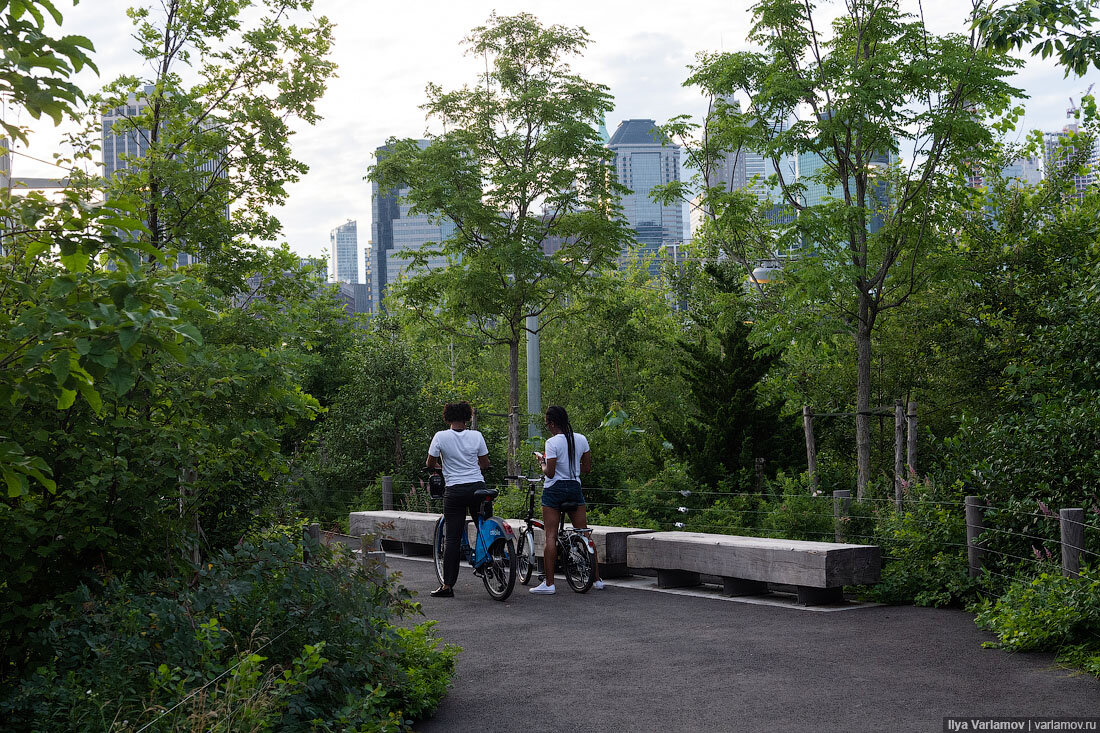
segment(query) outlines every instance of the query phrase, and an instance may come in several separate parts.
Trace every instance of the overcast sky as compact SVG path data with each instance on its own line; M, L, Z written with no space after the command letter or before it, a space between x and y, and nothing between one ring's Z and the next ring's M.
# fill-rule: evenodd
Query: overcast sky
M449 88L471 80L477 72L476 61L464 57L460 43L470 28L483 22L494 8L500 14L532 11L544 22L586 27L592 42L585 56L574 63L575 70L591 80L610 86L617 108L606 119L611 133L622 119L649 118L662 122L679 113L703 114L707 105L696 90L682 87L686 67L699 51L744 49L751 3L744 0L695 0L677 4L652 0L541 0L484 2L480 0L316 0L314 11L336 24L334 58L340 69L319 106L323 120L312 128L300 124L294 139L296 155L310 166L310 173L288 189L288 202L278 213L291 248L302 255L316 255L328 247L330 230L350 218L358 221L360 252L370 233L370 184L363 179L374 149L392 135L416 137L424 133L424 87L430 80ZM100 77L84 73L78 81L88 91L122 74L141 73L140 61L131 51L131 24L124 11L134 3L121 0L87 0L65 10L65 32L87 35L95 45ZM1061 129L1071 94L1076 99L1100 74L1065 80L1053 62L1029 59L1017 82L1030 96L1024 128ZM963 31L968 3L955 0L925 0L923 13L933 33ZM37 125L28 154L49 159L59 144L59 133L47 123ZM12 164L17 176L57 176L56 171L19 156ZM902 0L904 9L919 13L917 1Z

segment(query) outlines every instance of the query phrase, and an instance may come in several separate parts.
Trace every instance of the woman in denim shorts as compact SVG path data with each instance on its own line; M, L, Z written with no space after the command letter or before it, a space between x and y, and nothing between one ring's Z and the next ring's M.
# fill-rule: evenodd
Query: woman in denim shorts
M585 501L581 488L580 475L590 472L592 463L590 448L586 436L573 432L566 410L559 406L551 406L546 410L545 424L552 436L546 441L545 454L537 454L545 479L541 502L545 536L544 555L545 580L538 586L529 591L535 594L555 594L554 576L558 527L561 515L561 506L566 503L579 505L569 516L573 526L578 529L587 527ZM598 574L598 562L594 562L596 579L593 585L598 589L603 589L604 585Z

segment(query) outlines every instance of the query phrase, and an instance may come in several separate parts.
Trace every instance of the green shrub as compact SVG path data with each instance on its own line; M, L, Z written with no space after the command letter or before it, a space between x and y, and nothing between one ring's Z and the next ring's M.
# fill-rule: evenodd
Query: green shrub
M772 495L767 514L762 516L761 527L766 536L790 539L817 541L832 541L835 535L835 527L831 497L826 497L820 493L813 495L809 488L805 474L798 476L787 476L781 472L769 485L769 491Z
M1100 676L1100 638L1096 635L1100 627L1100 569L1084 567L1077 578L1064 577L1058 568L1053 567L1032 579L1019 579L1013 582L1005 593L995 601L985 600L977 606L976 624L996 635L998 640L985 645L1015 651L1046 651L1058 653L1063 661L1072 663Z
M872 537L863 541L880 544L884 557L881 581L867 591L871 599L884 603L939 607L962 603L971 597L977 586L968 573L965 514L962 505L947 501L929 480L911 482L906 485L907 499L898 513L890 502L881 503L876 509L877 514Z
M429 714L443 697L454 670L455 646L438 647L429 623L402 629L393 621L420 611L406 590L390 579L363 570L347 553L318 548L316 564L301 564L301 547L285 536L243 543L234 550L221 552L193 578L163 580L148 574L109 578L95 587L85 586L52 604L49 626L30 640L38 660L35 669L0 692L0 712L7 723L20 730L135 730L155 720L150 730L406 730L413 719Z

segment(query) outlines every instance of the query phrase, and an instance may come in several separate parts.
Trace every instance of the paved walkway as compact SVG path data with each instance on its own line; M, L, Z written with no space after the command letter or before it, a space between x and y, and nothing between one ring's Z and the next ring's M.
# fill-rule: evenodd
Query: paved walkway
M436 584L432 563L390 555L390 568L401 572L408 588L419 591L425 617L438 620L437 630L445 641L463 646L453 687L434 717L415 726L418 731L817 731L942 731L944 716L1100 716L1100 682L1057 667L1051 655L1006 653L980 646L991 637L976 628L970 615L960 611L896 607L872 607L826 613L621 587L575 595L560 578L557 596L533 597L521 584L506 603L493 602L468 568L463 568L453 599L433 599L427 594Z

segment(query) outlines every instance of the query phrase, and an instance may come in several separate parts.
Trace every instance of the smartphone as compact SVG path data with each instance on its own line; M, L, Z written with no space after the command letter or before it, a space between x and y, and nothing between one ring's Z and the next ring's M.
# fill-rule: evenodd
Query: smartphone
M538 451L534 451L533 454L540 462L543 460L544 455L543 453Z

